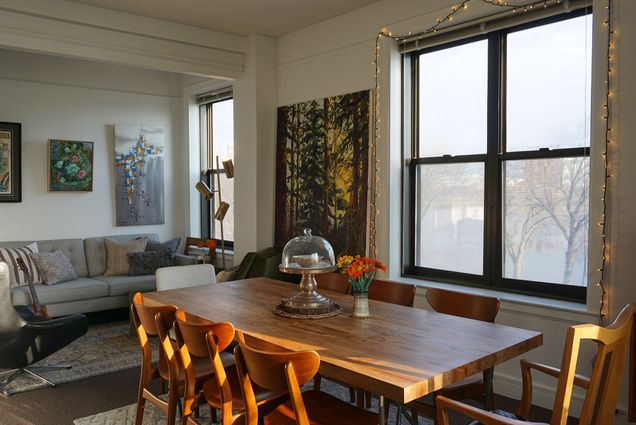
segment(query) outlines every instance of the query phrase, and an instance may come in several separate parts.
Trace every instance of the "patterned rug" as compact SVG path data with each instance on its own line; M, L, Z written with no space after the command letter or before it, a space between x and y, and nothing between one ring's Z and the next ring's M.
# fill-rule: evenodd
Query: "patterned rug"
M94 376L101 375L139 366L141 357L137 339L129 334L129 323L125 321L90 326L86 334L66 347L34 365L34 371L57 384L69 382ZM45 387L47 385L23 373L7 387L8 393L13 394ZM58 370L37 370L37 366L57 365L68 364L73 368Z
M134 425L135 421L135 404L130 405L78 419L74 420L74 425ZM144 414L143 425L166 425L165 415L151 403L147 402ZM349 400L349 390L343 386L323 378L321 389L331 394L344 400ZM396 420L397 408L392 404L390 408L389 419L388 423L392 425L396 424ZM209 411L207 407L201 409L201 418L200 423L209 423ZM431 421L420 416L419 421L419 425L433 425ZM372 406L369 410L377 412L377 400L372 398ZM312 384L308 384L302 390L312 388ZM401 424L408 424L408 421L402 418Z

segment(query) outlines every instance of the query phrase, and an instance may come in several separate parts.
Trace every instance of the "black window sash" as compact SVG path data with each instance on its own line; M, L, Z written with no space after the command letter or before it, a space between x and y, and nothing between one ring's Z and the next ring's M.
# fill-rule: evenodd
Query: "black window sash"
M406 276L469 286L484 287L511 292L585 303L587 286L579 286L503 278L503 181L503 165L505 161L560 158L590 157L590 147L584 147L506 152L506 97L506 37L509 33L585 15L592 12L590 7L505 29L413 52L403 56L404 85L403 90L403 115L411 120L403 126L404 150L405 158L409 158L403 172L403 207L406 212L403 216L404 240L402 248L402 274ZM419 157L419 97L418 83L420 55L477 41L488 38L489 45L488 49L487 152L483 154L459 155L447 155L431 157ZM418 166L426 164L448 164L482 162L485 168L484 209L484 262L482 275L477 275L415 266L416 224L416 179Z

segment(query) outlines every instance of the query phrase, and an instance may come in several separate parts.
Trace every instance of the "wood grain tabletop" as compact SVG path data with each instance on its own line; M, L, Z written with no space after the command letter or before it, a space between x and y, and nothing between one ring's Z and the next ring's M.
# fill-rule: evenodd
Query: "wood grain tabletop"
M430 311L369 300L372 317L367 319L355 319L350 316L353 297L326 291L320 291L343 307L344 312L336 317L318 320L286 319L273 314L273 310L282 298L294 295L299 286L266 278L255 278L211 285L143 294L147 303L172 304L189 312L212 321L229 321L238 329L257 338L294 350L316 350L321 358L320 373L350 385L368 390L402 403L406 403L443 387L506 361L541 345L543 335L539 332L441 314Z

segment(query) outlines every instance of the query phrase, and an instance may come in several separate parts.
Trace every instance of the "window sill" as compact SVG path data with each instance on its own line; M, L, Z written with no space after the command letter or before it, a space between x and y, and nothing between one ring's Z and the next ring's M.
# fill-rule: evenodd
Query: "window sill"
M443 283L404 277L390 278L399 282L414 284L419 288L436 288L450 290L472 294L496 297L502 301L501 310L519 313L523 313L542 316L559 320L564 320L569 322L574 321L582 323L595 322L598 318L598 313L594 311L590 311L585 304L506 292L502 291ZM419 290L415 297L425 297L424 293Z

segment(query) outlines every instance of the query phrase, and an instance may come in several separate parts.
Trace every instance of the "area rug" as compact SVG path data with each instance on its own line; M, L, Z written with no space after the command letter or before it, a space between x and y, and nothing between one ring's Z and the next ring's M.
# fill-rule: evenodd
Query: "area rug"
M33 366L34 371L55 383L60 384L140 366L141 356L140 351L136 337L130 336L129 322L125 321L90 326L86 334L66 347L34 365ZM7 389L8 394L13 394L45 387L46 384L27 375L23 374L12 382ZM51 370L37 370L38 366L60 365L63 364L72 365L71 369Z
M131 404L123 407L74 420L74 425L134 425L135 421L135 404ZM165 415L151 403L147 402L145 408L143 425L166 425ZM344 400L349 400L349 393L348 389L338 384L324 378L320 389ZM397 410L394 404L390 406L389 419L388 423L392 425L396 424L396 418ZM209 411L207 407L201 411L201 418L200 423L209 423ZM434 423L420 416L419 421L419 425L431 425ZM372 398L372 405L369 410L377 412L377 400ZM402 424L408 424L407 420L402 417ZM311 388L312 384L307 384L306 389Z

